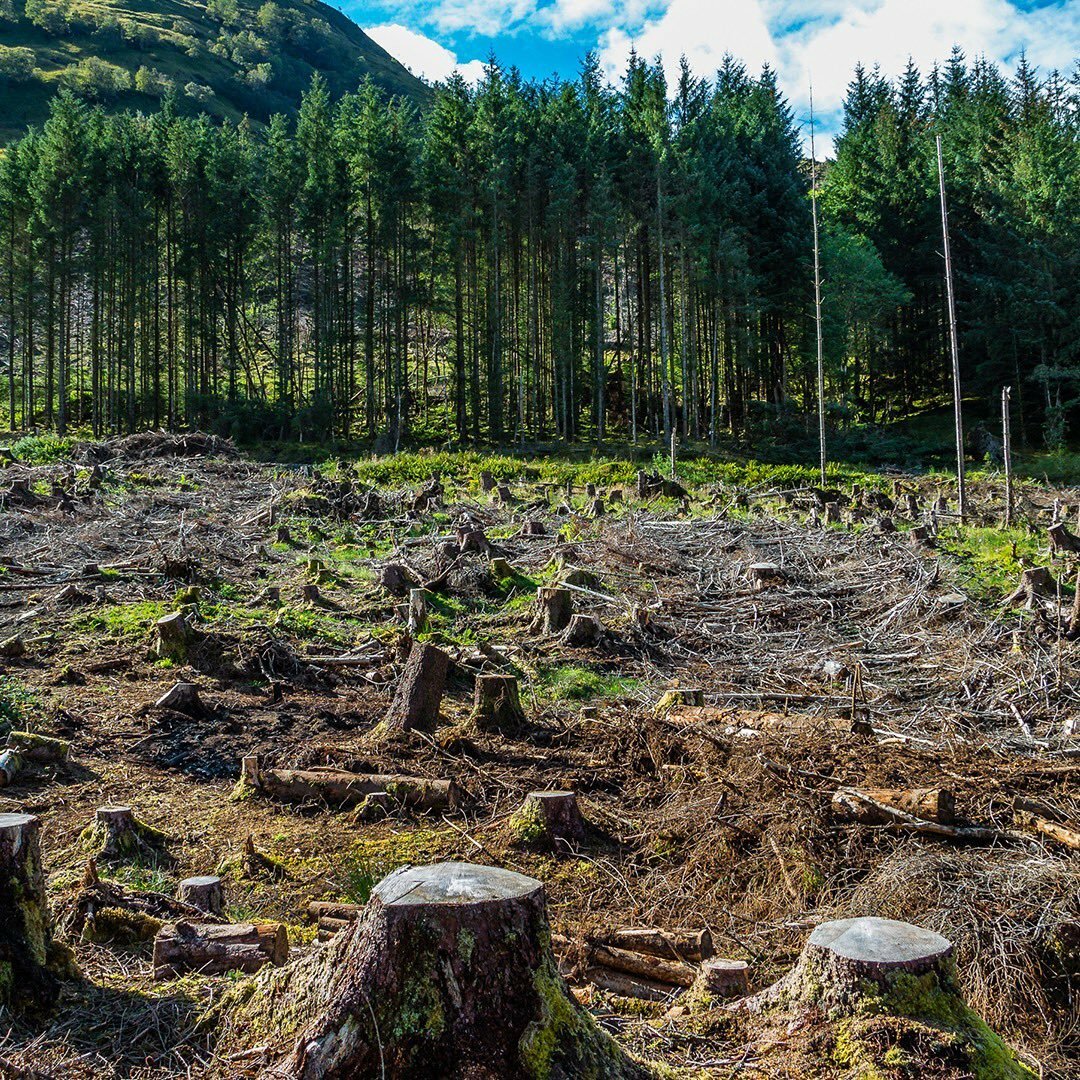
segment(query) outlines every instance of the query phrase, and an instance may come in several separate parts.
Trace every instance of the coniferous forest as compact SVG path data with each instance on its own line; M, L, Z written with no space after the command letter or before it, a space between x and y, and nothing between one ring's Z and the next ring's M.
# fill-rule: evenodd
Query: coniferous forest
M107 113L64 91L47 121L0 155L0 334L3 419L13 427L92 428L97 435L155 427L207 426L239 437L356 438L394 449L409 441L641 440L673 432L705 441L816 408L810 164L803 151L804 130L767 69L755 76L731 58L710 82L684 72L672 87L659 66L634 57L618 88L610 88L591 59L577 81L536 84L492 65L476 89L456 77L437 87L429 108L385 98L369 83L335 101L316 77L295 120L277 115L265 129L180 116L169 96L155 114ZM1021 66L1009 75L956 51L947 66L924 75L911 66L897 82L859 68L852 77L834 159L820 165L827 400L831 424L880 423L948 399L950 384L935 137L943 137L956 270L964 393L990 399L1011 383L1023 436L1055 446L1068 437L1080 387L1080 109L1077 82Z

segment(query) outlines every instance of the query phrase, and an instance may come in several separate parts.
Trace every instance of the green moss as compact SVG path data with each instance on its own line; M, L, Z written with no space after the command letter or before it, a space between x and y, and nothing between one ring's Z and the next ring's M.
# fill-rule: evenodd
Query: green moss
M527 800L512 816L508 824L508 830L512 841L527 846L537 846L545 839L546 832L542 815L538 805L533 800Z

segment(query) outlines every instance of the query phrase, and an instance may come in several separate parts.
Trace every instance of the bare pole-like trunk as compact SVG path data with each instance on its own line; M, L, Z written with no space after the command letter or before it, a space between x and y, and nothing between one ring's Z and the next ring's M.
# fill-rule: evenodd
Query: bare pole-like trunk
M966 488L959 358L959 352L948 216L941 135L936 141L944 251L952 365L957 460L958 505L959 518L962 522L966 515Z
M818 423L819 430L820 480L823 489L826 485L827 447L826 440L825 376L824 371L821 279L815 134L812 84L810 90L810 130L811 134L812 206L814 257L815 311L816 323Z
M1007 529L1012 526L1013 504L1012 467L1011 454L1011 418L1010 414L1011 398L1011 387L1005 386L1002 390L1002 415L1003 449L1005 476L1005 490L1006 500L1004 524Z

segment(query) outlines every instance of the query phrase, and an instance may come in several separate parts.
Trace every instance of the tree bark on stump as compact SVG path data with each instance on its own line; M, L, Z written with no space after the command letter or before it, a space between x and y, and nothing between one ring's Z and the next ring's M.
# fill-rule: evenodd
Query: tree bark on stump
M519 732L526 724L526 717L521 705L517 677L501 675L478 675L475 682L474 707L471 718L476 727L485 732L495 732L504 734Z
M408 618L407 622L409 633L414 636L422 632L427 627L428 613L426 593L423 589L415 588L409 590Z
M198 717L206 711L200 696L197 684L183 681L179 681L155 701L155 707L184 713L193 717Z
M180 901L189 904L203 912L215 915L222 915L225 908L223 883L220 877L212 875L187 878L179 883L177 896Z
M573 599L570 591L556 586L542 586L537 593L537 615L532 625L533 632L539 632L549 636L557 635L566 629L570 622L573 612Z
M1033 607L1039 599L1046 599L1055 595L1056 589L1056 583L1048 567L1032 567L1022 571L1021 579L1016 590L1006 599L1005 604L1009 606L1018 606L1022 605L1029 609Z
M167 659L180 664L187 663L191 651L198 637L184 614L179 611L159 619L156 624L157 636L153 651L155 656L160 659Z
M450 659L445 652L432 645L413 643L396 695L385 718L386 727L391 731L430 730L437 724Z
M566 791L533 791L527 796L522 805L510 820L510 831L516 841L526 846L549 850L566 849L585 840L585 827L575 793Z
M52 929L40 852L40 825L37 817L19 813L0 814L0 960L0 1005L16 1011L32 1011L47 1008L55 1002L59 992L59 981L50 966L50 954L53 948Z
M274 1076L301 1080L345 1080L350 1077L438 1077L444 1080L536 1080L559 1076L585 1080L627 1080L646 1076L570 997L552 955L543 886L538 881L507 870L456 863L396 870L375 888L360 920L337 934L327 950L260 976L254 990L237 991L222 1008L232 1031L239 1035L254 1028L276 1034L280 1053L284 1038L295 1041L272 1071ZM287 1017L304 1017L303 1027L288 1029Z

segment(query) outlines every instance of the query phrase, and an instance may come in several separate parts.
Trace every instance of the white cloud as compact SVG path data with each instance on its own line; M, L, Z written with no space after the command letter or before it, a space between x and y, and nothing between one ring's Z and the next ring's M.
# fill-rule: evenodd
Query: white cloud
M449 77L454 71L458 71L467 82L476 83L483 77L484 63L478 59L460 63L454 53L436 41L397 23L390 23L369 28L365 31L374 41L415 74L433 82L441 81Z
M536 15L538 0L441 0L425 12L424 18L442 32L465 31L486 36L493 36L518 29L526 20L530 20Z
M726 53L730 53L743 60L752 71L765 63L776 65L778 53L766 19L761 0L738 0L732 3L718 3L714 0L672 0L661 15L648 19L634 32L618 25L604 33L600 53L602 67L615 80L625 70L627 57L632 46L644 59L651 60L660 54L670 83L677 77L680 58L685 55L692 69L700 75L712 76L720 66Z

